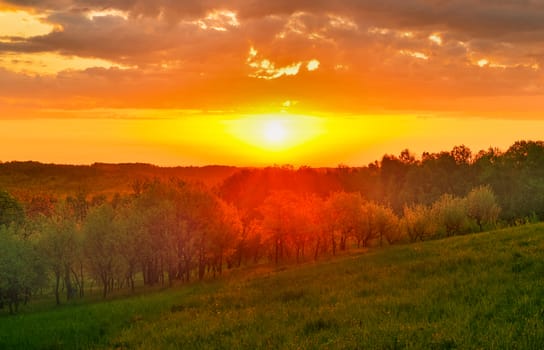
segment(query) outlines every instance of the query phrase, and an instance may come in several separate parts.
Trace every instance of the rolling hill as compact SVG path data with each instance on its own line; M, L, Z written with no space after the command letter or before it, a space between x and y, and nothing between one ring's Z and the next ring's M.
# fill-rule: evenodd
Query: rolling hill
M234 270L227 276L219 280L182 286L161 291L105 301L53 307L38 304L15 316L0 315L0 348L160 348L301 348L427 348L431 349L476 348L512 348L537 349L544 341L544 223L496 231L368 251L354 251L336 259L287 267L258 266L250 269Z

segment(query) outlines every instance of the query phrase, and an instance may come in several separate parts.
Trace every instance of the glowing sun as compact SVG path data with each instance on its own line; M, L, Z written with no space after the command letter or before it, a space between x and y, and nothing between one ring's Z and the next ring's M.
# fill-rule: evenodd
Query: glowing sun
M288 133L286 126L282 120L278 120L270 119L272 120L267 120L263 122L263 133L264 139L267 143L277 145L282 144L287 139Z
M323 121L319 118L310 116L289 114L263 114L259 115L252 115L234 119L225 122L228 133L245 144L251 146L260 151L259 157L262 157L262 151L269 152L276 154L287 151L292 152L295 148L299 148L305 144L315 139L323 133Z

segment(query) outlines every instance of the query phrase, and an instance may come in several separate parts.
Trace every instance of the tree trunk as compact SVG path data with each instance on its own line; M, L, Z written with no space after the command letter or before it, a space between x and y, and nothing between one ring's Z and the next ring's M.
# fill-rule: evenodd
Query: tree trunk
M222 271L223 257L223 252L222 250L219 256L218 271L218 272L220 276L222 275Z
M279 257L279 239L276 239L275 244L275 264L278 265Z
M71 270L69 265L65 265L64 272L64 282L66 290L66 298L67 300L71 300L74 294L74 290L72 284L72 282L70 276L70 272Z
M60 273L61 272L57 271L55 273L55 293L56 305L60 305L60 290L59 292L60 284Z
M316 242L316 245L314 253L314 260L317 261L319 252L320 244L320 239L318 238Z
M204 253L202 249L199 252L199 261L198 272L199 280L201 280L204 278L205 272L205 264Z
M80 287L81 285L80 292L80 298L83 298L84 296L84 279L83 264L84 263L80 262Z
M103 290L102 297L105 299L107 295L108 289L108 282L109 282L106 275L103 272L101 278L103 286Z

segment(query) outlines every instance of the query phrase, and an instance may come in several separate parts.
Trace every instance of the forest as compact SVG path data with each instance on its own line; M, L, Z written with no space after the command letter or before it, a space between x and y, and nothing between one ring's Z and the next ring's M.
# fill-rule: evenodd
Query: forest
M544 219L544 141L518 141L505 151L492 148L474 153L465 146L456 146L450 151L422 154L419 158L406 149L398 155L384 155L382 159L363 167L320 168L281 166L261 168L212 167L168 170L143 164L78 166L50 165L32 162L8 162L0 164L0 307L11 314L37 295L53 299L58 304L85 297L89 292L98 288L103 299L118 291L132 292L137 288L160 285L165 286L218 277L226 270L261 263L278 265L299 263L336 255L348 250L419 241L483 231L499 226L514 226Z

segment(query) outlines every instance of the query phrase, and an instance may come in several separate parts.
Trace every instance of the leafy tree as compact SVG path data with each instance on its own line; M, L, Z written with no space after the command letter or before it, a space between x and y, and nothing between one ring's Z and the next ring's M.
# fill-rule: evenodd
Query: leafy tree
M458 234L460 234L466 225L468 217L467 216L467 211L466 200L461 198L455 197L449 194L444 194L440 199L433 204L432 209L433 215L437 220L438 224L445 230L446 236L452 236Z
M28 301L33 291L43 286L45 280L41 262L35 248L30 241L21 239L15 232L15 226L6 227L3 224L0 228L0 308L7 304L10 313L18 312L19 303Z
M224 261L234 254L236 244L239 240L242 233L242 223L237 208L223 201L219 200L217 202L217 210L215 216L212 220L215 219L214 227L212 228L211 247L210 252L212 256L212 261L214 276L216 272L221 276L222 273Z
M336 233L339 233L340 243L340 250L345 250L347 247L347 241L351 236L356 237L357 232L360 233L359 237L364 234L362 230L362 213L363 200L360 194L358 193L335 192L328 197L326 204L328 215L329 226L334 255L336 248Z
M372 216L375 222L374 225L376 233L379 238L380 242L380 246L382 246L384 237L389 244L397 243L402 237L402 231L399 226L399 219L392 209L386 206L381 205L373 202L368 202L367 207L373 212Z
M468 165L471 163L472 157L472 151L468 147L464 145L459 145L461 146L455 146L450 153L453 158L458 165Z
M48 194L32 193L30 198L24 204L26 217L31 219L35 219L39 217L49 217L54 214L56 199L52 195Z
M179 242L183 245L180 251L181 255L185 261L185 269L187 274L192 269L193 259L196 264L198 279L203 279L205 275L207 266L210 265L210 252L214 243L214 238L217 238L215 227L219 209L217 199L211 192L202 186L181 184L179 188L179 200L176 201L176 221L179 226L180 237Z
M46 265L53 273L55 281L54 291L56 303L60 305L60 292L61 282L63 282L66 292L66 296L69 301L76 293L72 285L71 274L74 262L76 259L76 252L78 252L76 236L77 227L69 209L65 202L61 202L57 204L54 214L44 222L43 233L40 238L39 245L41 251L44 257L44 261Z
M404 216L402 220L403 225L411 241L414 242L418 240L422 241L434 233L435 227L431 213L431 209L428 207L417 203L416 205L404 207Z
M263 228L267 235L268 240L273 247L274 261L277 265L287 252L288 246L288 236L293 224L293 209L296 207L292 204L296 202L296 195L290 191L276 191L267 197L262 206L261 210L263 217Z
M21 225L24 221L24 212L23 208L19 202L7 192L0 190L0 226L9 226L13 224L16 225Z
M371 202L365 202L363 201L360 205L360 211L358 220L355 221L354 231L354 235L357 240L357 245L359 248L362 242L362 247L369 247L370 241L378 237L377 216L378 207L375 203Z
M391 208L378 204L372 201L363 201L361 206L360 217L355 228L355 238L356 236L358 246L362 243L362 247L368 247L373 239L379 239L380 245L381 247L383 244L383 238L387 239L390 244L397 241L402 237L398 225L398 218Z
M261 256L264 244L263 237L262 221L255 218L244 209L239 209L238 212L241 225L241 231L238 240L236 244L234 257L229 261L229 265L233 265L240 267L244 261L249 262L257 263Z
M384 198L382 198L384 203L390 203L392 207L395 211L400 212L405 199L398 195L403 192L403 188L407 188L405 185L408 175L411 169L417 168L417 164L414 157L410 153L408 150L404 150L399 158L392 155L383 155L380 165L380 175L382 191ZM402 197L408 197L404 193Z
M83 222L86 216L89 209L89 204L86 198L86 195L84 191L80 189L77 192L74 197L70 196L66 197L66 204L72 212L72 214L77 223Z
M102 296L105 298L110 291L112 291L115 274L120 263L118 251L118 229L116 222L115 214L110 204L105 204L91 209L87 216L83 226L84 234L84 248L85 254L88 260L88 265L93 276L101 281L103 289Z
M483 231L483 226L489 224L495 223L500 212L500 208L497 203L495 195L489 186L481 186L472 190L467 196L467 211L470 218L474 219L480 230Z
M133 293L135 289L135 277L141 257L142 247L146 243L142 243L145 239L146 231L142 217L134 205L134 202L128 202L123 205L118 204L116 210L118 213L118 241L119 253L124 269L124 276L128 285ZM122 199L118 198L119 202Z
M309 242L307 243L313 244L313 255L314 261L318 259L320 253L327 251L327 239L328 241L327 230L328 225L327 223L326 202L318 196L312 195L308 195L303 198L303 201L301 207L304 211L304 216L307 220L306 224L309 235Z

